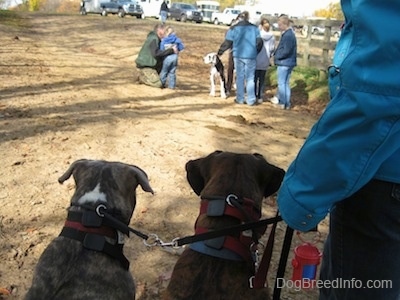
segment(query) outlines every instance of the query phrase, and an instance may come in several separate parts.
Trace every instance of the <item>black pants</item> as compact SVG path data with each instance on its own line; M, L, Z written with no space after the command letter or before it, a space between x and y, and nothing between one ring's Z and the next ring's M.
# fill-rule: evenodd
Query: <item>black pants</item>
M226 90L229 94L230 93L232 88L234 76L234 63L233 58L232 51L229 51L228 67L227 72L227 77Z
M325 285L320 290L320 300L332 299L343 300L400 300L400 185L382 181L372 180L354 195L338 203L330 213L330 232L325 245L320 276L321 282Z

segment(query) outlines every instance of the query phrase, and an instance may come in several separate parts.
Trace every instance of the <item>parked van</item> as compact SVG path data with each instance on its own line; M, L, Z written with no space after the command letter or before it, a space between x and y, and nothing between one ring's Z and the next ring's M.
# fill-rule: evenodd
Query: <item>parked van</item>
M220 6L220 5L218 1L208 0L200 0L195 2L198 9L199 10L202 12L203 16L203 21L211 23L212 22L212 18L211 17L214 12L219 12Z
M147 17L152 18L150 17L157 18L157 20L160 16L160 12L161 4L162 4L164 0L139 0L140 2L140 4L143 10L142 18L146 18ZM167 1L168 7L171 1Z

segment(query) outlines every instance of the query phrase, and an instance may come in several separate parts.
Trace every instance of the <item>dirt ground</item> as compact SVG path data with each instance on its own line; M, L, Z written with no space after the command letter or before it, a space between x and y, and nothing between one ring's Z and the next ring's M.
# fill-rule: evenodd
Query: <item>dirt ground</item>
M0 202L0 287L11 291L11 295L3 295L4 299L21 299L30 285L34 267L45 247L61 230L74 186L72 179L61 185L56 181L74 160L83 158L111 160L135 164L145 170L156 193L152 196L138 189L138 203L130 226L145 233L155 233L164 241L193 234L193 225L198 213L199 201L187 183L184 168L186 161L206 155L217 149L236 152L257 152L262 154L272 163L285 169L294 158L316 119L316 115L308 113L312 108L295 94L293 98L294 108L290 111L277 110L268 103L252 107L234 104L233 97L226 99L209 97L209 67L202 62L202 55L217 50L227 27L173 22L187 49L181 53L176 90L151 88L133 83L134 60L147 34L158 21L132 18L68 15L27 15L21 28L0 25ZM137 299L157 299L168 282L168 274L172 269L180 251L169 252L157 247L147 248L139 237L132 236L126 243L124 251L131 264L131 271L137 284ZM278 229L272 265L268 285L273 286L285 225L281 222ZM296 291L292 289L282 289L282 299L316 299L317 291ZM273 216L276 210L275 199L265 199L264 217ZM327 229L326 220L320 226L322 240L316 245L321 249ZM290 279L292 252L287 265L285 278ZM295 236L292 247L302 243ZM272 96L272 88L265 97ZM314 238L307 233L306 239Z

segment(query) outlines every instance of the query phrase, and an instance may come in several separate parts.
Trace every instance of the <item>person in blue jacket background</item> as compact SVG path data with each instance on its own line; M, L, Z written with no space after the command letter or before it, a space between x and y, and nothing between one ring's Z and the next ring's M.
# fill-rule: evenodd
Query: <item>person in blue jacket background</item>
M219 56L223 54L227 49L232 49L232 54L236 71L236 98L235 102L239 104L243 104L246 102L249 106L257 105L255 91L255 84L254 79L256 67L256 60L257 54L261 51L263 44L258 27L249 22L249 13L245 11L238 16L238 23L230 28L227 33L224 41L221 45L218 51ZM245 90L247 94L247 99L245 99Z
M342 0L341 4L345 17L345 24L336 48L332 66L328 69L331 101L313 128L297 156L288 169L278 195L279 210L286 223L296 230L307 231L315 227L330 212L329 234L325 244L320 279L328 282L337 279L352 281L346 288L330 288L326 286L320 289L320 299L368 299L375 300L400 299L400 80L399 70L400 50L400 39L396 30L400 25L400 1L378 0Z

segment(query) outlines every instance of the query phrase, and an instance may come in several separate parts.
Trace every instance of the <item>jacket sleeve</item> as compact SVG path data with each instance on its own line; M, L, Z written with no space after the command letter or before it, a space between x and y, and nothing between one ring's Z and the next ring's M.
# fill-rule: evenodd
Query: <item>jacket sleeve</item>
M281 60L287 58L291 56L294 48L295 48L295 39L293 38L291 38L287 35L283 35L280 42L278 46L279 51L275 51L275 59Z
M329 212L332 207L339 201L346 199L375 177L382 165L388 164L395 155L399 154L400 128L400 107L396 102L396 98L345 90L341 89L331 101L317 123L313 127L309 135L297 156L290 166L285 176L280 190L278 194L278 206L284 220L291 227L298 230L306 231L316 226Z
M256 41L257 53L259 53L263 47L263 41L261 37L259 38L257 38Z
M157 44L157 43L155 40L151 42L149 46L151 53L153 57L164 57L169 55L175 52L174 51L172 48L164 50L161 50Z
M225 40L221 45L219 49L217 54L220 56L221 55L227 50L232 48L233 42L229 40Z
M176 42L178 50L179 51L185 50L184 49L185 47L181 39L179 38L177 38Z

